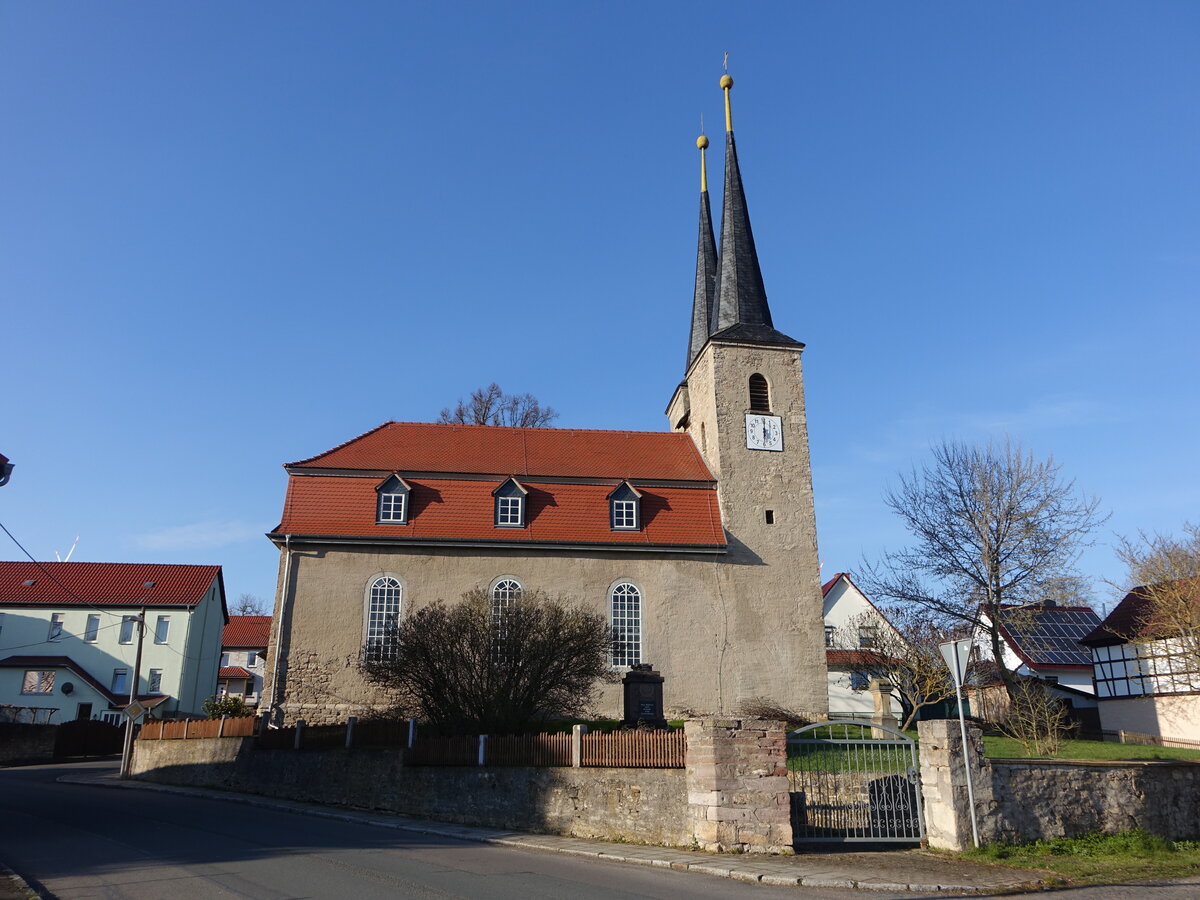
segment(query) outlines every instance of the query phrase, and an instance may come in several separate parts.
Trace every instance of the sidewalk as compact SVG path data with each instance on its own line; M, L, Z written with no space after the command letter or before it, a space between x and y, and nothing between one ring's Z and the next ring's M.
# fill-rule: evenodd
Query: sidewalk
M121 781L112 774L58 777L58 781L120 789L145 790L202 797L349 822L534 851L551 852L688 871L777 886L796 886L924 893L998 893L1038 889L1040 873L985 865L958 859L951 860L917 850L763 856L752 854L715 854L649 846L596 841L550 835L529 834L330 807L210 789L170 786L137 781Z

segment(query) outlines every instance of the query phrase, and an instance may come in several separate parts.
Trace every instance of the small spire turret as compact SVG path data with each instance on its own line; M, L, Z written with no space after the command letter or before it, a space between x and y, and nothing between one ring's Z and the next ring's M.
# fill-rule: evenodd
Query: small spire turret
M695 285L692 321L685 369L690 366L713 330L714 308L716 293L717 255L707 183L706 162L706 151L710 140L702 133L695 143L700 152L700 214Z

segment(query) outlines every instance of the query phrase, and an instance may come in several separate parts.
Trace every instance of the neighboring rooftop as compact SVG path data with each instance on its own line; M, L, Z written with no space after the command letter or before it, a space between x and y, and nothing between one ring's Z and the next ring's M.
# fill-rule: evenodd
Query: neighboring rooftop
M1155 622L1155 613L1152 593L1155 587L1143 585L1131 590L1102 622L1082 639L1083 643L1092 646L1101 646L1122 643L1135 639L1152 639L1163 634L1161 625ZM1193 599L1200 606L1200 593ZM1163 585L1176 585L1180 582L1164 582Z
M1008 644L1026 665L1033 667L1068 667L1091 668L1090 653L1079 643L1100 624L1100 619L1090 607L1070 607L1046 604L1007 608L1004 620L1000 625L1000 632Z
M135 563L67 562L4 562L0 563L0 605L109 606L133 607L194 606L202 600L215 581L221 582L221 567L216 565L198 565Z
M268 646L272 616L255 616L245 615L243 616L230 616L224 628L222 638L222 648L255 648Z

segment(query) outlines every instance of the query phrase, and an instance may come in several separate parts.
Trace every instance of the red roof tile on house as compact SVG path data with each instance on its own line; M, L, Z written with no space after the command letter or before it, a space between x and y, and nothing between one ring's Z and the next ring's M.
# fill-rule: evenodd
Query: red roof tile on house
M222 642L222 648L255 648L268 646L272 616L230 616L228 622L223 629Z
M641 531L615 531L610 528L608 495L616 484L523 483L528 490L525 528L501 528L494 525L494 490L502 480L472 480L405 477L411 487L409 525L381 524L376 523L376 489L379 477L305 475L290 477L282 522L275 531L279 534L337 536L402 540L477 541L512 543L597 543L627 545L726 546L714 487L641 487Z
M214 565L140 564L128 563L59 562L0 562L0 605L109 606L196 606L215 582L221 580L221 567Z
M377 428L317 456L285 465L289 468L328 468L440 473L690 481L710 482L714 480L691 438L684 433L614 431L386 422Z
M219 679L237 678L242 679L247 679L252 677L251 673L242 667L229 666L231 667L223 667L219 668L218 675Z

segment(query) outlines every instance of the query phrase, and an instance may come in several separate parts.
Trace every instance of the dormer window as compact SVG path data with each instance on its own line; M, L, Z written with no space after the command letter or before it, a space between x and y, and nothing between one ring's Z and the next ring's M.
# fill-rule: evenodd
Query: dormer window
M640 507L641 494L629 482L624 482L608 495L610 506L610 526L612 530L639 530L641 522Z
M408 523L409 503L411 488L398 474L393 474L376 488L378 494L377 511L377 523L404 525Z
M510 477L493 492L495 500L495 516L494 523L496 527L520 528L525 526L526 502L528 491L514 479Z

